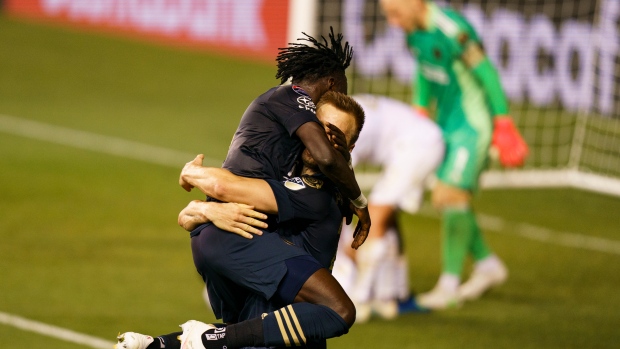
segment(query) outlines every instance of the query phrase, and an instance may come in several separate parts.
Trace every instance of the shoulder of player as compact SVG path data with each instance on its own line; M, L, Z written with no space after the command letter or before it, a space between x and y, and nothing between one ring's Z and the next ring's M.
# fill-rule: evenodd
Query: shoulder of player
M281 85L275 89L267 101L274 107L284 107L299 111L309 111L314 113L316 108L310 96L302 89L294 85Z
M464 17L453 9L436 7L436 10L433 19L433 21L436 27L442 34L451 39L458 41L463 41L463 35L470 36L470 26Z

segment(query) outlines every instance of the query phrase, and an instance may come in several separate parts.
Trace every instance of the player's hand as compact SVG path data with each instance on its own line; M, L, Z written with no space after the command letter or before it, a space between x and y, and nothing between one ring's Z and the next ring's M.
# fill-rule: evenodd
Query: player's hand
M208 216L211 222L219 228L223 230L228 231L249 239L253 238L252 234L259 235L264 233L257 228L264 229L268 227L267 223L263 222L268 217L264 214L254 210L254 207L249 205L233 203L214 203L209 206Z
M496 116L494 120L494 130L492 138L492 146L498 151L500 164L505 167L519 167L523 165L528 154L528 147L526 143L515 126L512 120L509 116Z
M346 137L344 133L340 129L334 125L330 123L325 123L325 130L328 137L334 148L342 154L346 161L350 161L350 151L349 153Z
M430 117L428 109L424 107L413 105L412 104L412 109L415 114L428 118Z
M267 216L261 212L255 211L253 206L234 203L228 203L206 202L198 200L193 200L179 215L179 223L186 231L191 231L201 224L211 222L219 228L236 234L249 239L253 238L253 234L260 236L263 232L257 228L265 229L269 225L261 220L267 219Z
M367 237L369 233L371 224L370 215L367 207L363 208L358 208L352 205L351 204L351 208L355 213L358 218L358 222L354 231L353 237L354 239L351 245L352 248L357 250L359 246L363 244Z
M195 187L183 179L184 176L190 173L197 168L201 168L204 158L204 154L199 154L191 161L185 164L181 172L179 179L179 183L182 188L189 192Z

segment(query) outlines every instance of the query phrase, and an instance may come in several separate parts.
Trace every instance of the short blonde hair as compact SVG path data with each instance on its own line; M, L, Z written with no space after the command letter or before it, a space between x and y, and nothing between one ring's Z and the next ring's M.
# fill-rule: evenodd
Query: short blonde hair
M350 145L356 142L363 127L365 120L365 114L363 109L360 104L351 97L339 92L329 91L323 94L317 104L317 109L321 108L321 106L328 104L352 116L355 121L355 129L350 141Z

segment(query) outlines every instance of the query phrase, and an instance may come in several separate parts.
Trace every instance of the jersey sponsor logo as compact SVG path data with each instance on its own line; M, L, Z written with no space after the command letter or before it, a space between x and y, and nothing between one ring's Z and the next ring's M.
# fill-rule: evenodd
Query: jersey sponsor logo
M450 80L448 75L446 71L440 67L427 64L422 64L420 65L422 75L431 81L435 82L439 84L446 85L448 84Z
M308 96L301 96L297 98L297 102L299 103L299 108L315 112L316 107L314 103L310 97Z
M307 185L312 188L317 189L321 189L323 185L324 184L322 180L309 176L305 175L303 176L302 177L302 181Z
M285 181L284 182L284 186L289 189L295 191L303 189L306 187L303 180L301 178L297 177L292 177L294 178L289 178Z

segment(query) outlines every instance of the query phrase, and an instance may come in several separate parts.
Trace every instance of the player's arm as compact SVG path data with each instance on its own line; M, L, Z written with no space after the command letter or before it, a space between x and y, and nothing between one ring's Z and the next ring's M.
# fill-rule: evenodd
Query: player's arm
M193 160L185 165L180 176L179 183L185 190L189 191L195 187L202 191L205 194L211 197L224 202L229 202L240 203L253 206L256 210L270 214L274 214L278 212L277 202L269 185L262 179L249 178L238 176L222 168L202 167L204 157L201 153Z
M186 230L190 232L200 225L206 223L211 222L219 228L226 231L232 232L247 238L251 239L253 234L262 235L262 231L256 228L266 228L268 225L259 219L266 219L265 215L259 212L254 211L252 206L242 204L209 202L194 200L187 205L179 214L178 219L178 224Z
M484 89L494 117L494 129L492 141L493 146L499 151L500 161L503 166L508 167L513 167L522 166L528 153L528 149L527 145L521 136L508 112L508 103L502 87L499 75L497 71L479 44L472 42L465 47L462 56L463 62L467 65Z
M316 162L322 173L326 175L341 191L344 195L350 199L354 207L354 212L358 216L359 221L354 234L355 238L352 247L357 249L362 244L366 238L370 228L370 217L367 206L367 200L363 195L356 180L354 173L343 156L332 146L326 135L324 128L316 122L307 122L296 129L296 134L301 140Z
M471 42L465 48L461 57L463 61L482 85L486 94L494 116L499 117L508 115L508 103L502 87L499 75L496 69L488 58L479 44Z
M416 76L414 80L416 84L413 88L414 92L412 101L413 109L420 114L429 117L430 93L430 84L427 78L423 75L420 65L418 65Z

